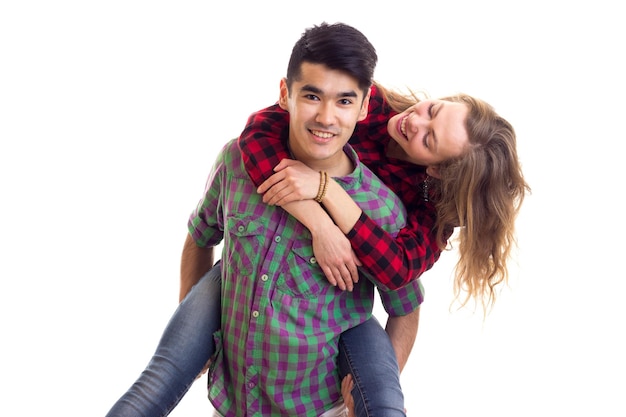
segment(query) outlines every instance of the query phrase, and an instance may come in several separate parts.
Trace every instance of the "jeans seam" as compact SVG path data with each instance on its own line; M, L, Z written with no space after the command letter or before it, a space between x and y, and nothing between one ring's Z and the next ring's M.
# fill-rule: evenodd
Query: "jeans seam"
M363 400L364 410L367 417L371 416L369 408L369 400L361 389L361 384L360 375L355 375L353 366L352 365L352 359L351 352L347 348L346 343L340 340L340 342L343 347L344 351L346 355L348 365L350 372L354 380L354 388L359 392L360 396Z

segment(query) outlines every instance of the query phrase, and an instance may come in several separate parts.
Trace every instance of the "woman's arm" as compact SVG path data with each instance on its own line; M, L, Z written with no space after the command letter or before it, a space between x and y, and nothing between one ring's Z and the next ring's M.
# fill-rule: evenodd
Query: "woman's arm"
M312 234L313 247L316 259L331 284L336 285L343 290L352 290L354 282L358 282L358 272L357 268L360 264L344 234L337 227L325 211L315 202L311 200L305 201L294 201L283 206L285 210L301 222ZM258 186L274 174L274 169L283 159L291 157L285 141L288 137L289 114L276 104L251 115L238 141L245 167L252 181Z
M392 289L399 288L431 268L442 253L436 238L436 212L433 202L404 202L408 210L407 225L395 238L383 230L350 199L343 207L338 204L332 211L326 207L337 225L346 232L352 248L363 265L378 281L382 287ZM291 157L282 138L288 138L289 114L276 104L250 116L246 128L238 140L246 168L255 185L259 186L273 175L280 161ZM386 138L386 122L391 114L380 92L373 86L367 119L361 122L355 132L357 139L363 143L378 143ZM343 262L353 256L352 252L333 253L327 250L325 256L321 251L315 253L320 265L332 265L331 269L338 276L342 276ZM307 213L320 213L308 218L306 213L299 214L285 201L279 204L304 224L327 215L320 206L318 211L311 206L318 204L312 201L301 201L302 205L308 204ZM316 195L319 184L319 174L315 173L315 178L310 182L314 188L313 196L299 196L289 201L309 200ZM329 198L341 198L327 194L323 205L333 204ZM334 237L335 230L331 230L329 234L317 233L322 238ZM354 264L347 262L351 277L354 281ZM333 282L331 277L323 267L329 281ZM318 247L325 248L326 244L319 243ZM370 152L379 152L373 147ZM259 191L268 189L267 185ZM393 184L386 184L393 189ZM334 243L340 238L333 238ZM268 181L273 184L279 181Z
M384 230L375 222L368 217L337 182L330 181L322 204L337 226L350 240L351 245L363 266L376 280L378 285L385 289L395 290L420 276L424 272L431 268L439 257L441 250L437 244L435 228L436 214L434 204L429 201L420 201L407 208L407 224L395 237ZM319 174L298 161L292 160L284 160L276 167L277 173L257 189L264 194L265 203L283 206L299 200L312 199L316 196L319 184Z
M281 206L285 207L295 201L312 201L316 197L319 190L320 174L298 161L290 159L284 159L275 168L276 173L266 181L258 187L258 192L263 194L263 201L268 204ZM337 226L345 234L350 232L363 213L361 209L347 192L336 182L329 178L327 190L322 202Z
M334 286L339 286L340 289L352 291L354 283L358 282L359 276L357 266L361 265L353 250L349 241L319 204L310 199L305 201L297 201L287 204L283 208L301 222L311 233L312 237L313 251L317 262L320 266L328 280Z
M254 184L258 187L274 173L274 168L283 159L291 157L287 147L287 143L289 123L289 113L276 104L250 115L245 128L239 137L238 143L246 170Z

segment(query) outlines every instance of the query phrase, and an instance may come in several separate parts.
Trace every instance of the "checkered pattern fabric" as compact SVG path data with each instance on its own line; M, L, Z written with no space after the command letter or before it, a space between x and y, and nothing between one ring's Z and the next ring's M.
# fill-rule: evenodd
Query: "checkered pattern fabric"
M318 416L333 406L340 397L340 383L336 369L339 336L342 332L371 318L374 299L374 286L369 279L361 279L352 292L342 291L330 285L314 258L310 232L280 207L265 205L246 172L237 143L233 139L220 153L207 182L205 193L189 220L189 231L199 246L213 246L223 241L222 265L222 327L216 341L216 354L209 376L210 385L209 396L215 408L226 417L241 416ZM370 170L358 163L358 157L351 147L344 148L358 167L350 176L335 178L379 227L394 236L404 225L406 218L403 203ZM414 282L396 291L379 291L386 310L396 316L412 312L424 300L419 280Z
M388 186L397 194L406 206L408 214L407 225L394 237L382 229L365 212L347 236L365 268L370 271L382 288L396 289L415 279L432 267L442 252L437 244L435 228L436 212L433 201L424 199L423 185L426 178L425 168L386 156L386 147L390 140L387 130L387 122L395 113L388 106L379 90L373 86L367 118L358 124L349 142L357 153L361 162L367 166ZM273 169L282 159L290 157L286 144L289 115L277 105L273 105L250 116L247 124L239 139L239 144L248 175L257 186L274 173ZM451 228L446 237L451 236Z

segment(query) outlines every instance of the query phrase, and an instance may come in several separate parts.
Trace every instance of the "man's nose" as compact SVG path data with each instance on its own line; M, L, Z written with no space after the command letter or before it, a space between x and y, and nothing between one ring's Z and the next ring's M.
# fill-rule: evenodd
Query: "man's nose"
M316 119L317 122L325 126L328 126L334 124L335 116L335 111L334 106L330 103L326 104L322 104L318 107L318 111Z

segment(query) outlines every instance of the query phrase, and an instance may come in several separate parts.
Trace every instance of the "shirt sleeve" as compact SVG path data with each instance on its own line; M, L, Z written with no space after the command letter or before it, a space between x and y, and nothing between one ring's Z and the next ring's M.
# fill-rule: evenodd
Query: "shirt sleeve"
M221 242L223 238L223 233L222 208L220 195L221 193L221 184L223 180L225 146L217 157L206 183L204 193L202 197L188 219L188 230L193 239L199 247L206 247L215 246Z
M249 118L245 128L239 137L238 142L245 168L254 184L258 187L274 173L273 169L283 159L291 157L283 138L288 138L289 114L276 104L252 114Z
M407 213L407 224L395 237L385 231L367 215L362 214L353 228L347 235L355 252L363 264L364 268L369 271L381 288L395 290L420 277L423 273L431 268L440 256L441 250L437 242L435 228L436 212L432 203L425 201ZM451 232L444 237L449 237Z
M379 292L382 304L385 310L390 317L402 316L410 313L417 309L422 303L424 299L424 289L419 279L417 279L412 281L407 285L395 291L381 291L379 288Z

